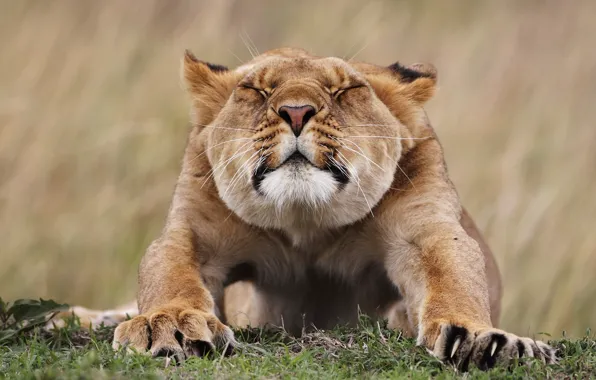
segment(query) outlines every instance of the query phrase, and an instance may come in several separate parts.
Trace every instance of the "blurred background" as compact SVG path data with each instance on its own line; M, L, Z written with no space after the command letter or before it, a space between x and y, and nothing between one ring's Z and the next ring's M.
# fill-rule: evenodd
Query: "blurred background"
M233 66L252 58L247 45L253 44L260 52L280 46L300 46L320 55L332 55L383 64L430 62L438 67L440 90L426 108L443 144L450 172L463 200L495 252L506 284L501 326L520 334L584 335L587 327L596 327L596 53L596 1L346 1L92 1L0 1L0 295L6 300L41 297L99 308L110 307L135 297L137 265L146 247L162 228L178 172L188 129L188 101L180 86L179 67L184 48L190 48L202 60Z

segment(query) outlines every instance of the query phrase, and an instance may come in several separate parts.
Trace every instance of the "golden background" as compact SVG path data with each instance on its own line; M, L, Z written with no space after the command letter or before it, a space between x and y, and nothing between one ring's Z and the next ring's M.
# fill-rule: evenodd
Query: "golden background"
M287 45L306 48L316 53L370 61L381 64L431 62L439 69L439 92L426 108L444 146L450 173L462 197L496 254L505 281L502 326L520 334L543 332L579 336L596 324L596 53L596 1L189 1L22 1L0 0L0 294L6 301L21 297L42 297L95 307L109 307L135 297L137 265L145 248L161 229L176 180L188 130L188 101L180 86L179 67L184 48L190 48L202 60L233 66L252 57L244 42L251 40L259 51Z

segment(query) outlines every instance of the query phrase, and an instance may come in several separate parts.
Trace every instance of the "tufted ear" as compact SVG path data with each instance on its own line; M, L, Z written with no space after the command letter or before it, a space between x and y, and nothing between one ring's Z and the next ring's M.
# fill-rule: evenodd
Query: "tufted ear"
M396 62L388 67L390 71L399 81L401 89L406 97L413 100L417 103L421 105L428 101L433 96L435 92L437 80L437 70L432 64L415 64L406 67Z
M434 94L437 81L437 72L433 65L425 64L417 64L405 67L397 63L387 66L382 66L354 61L351 66L364 75L378 97L387 107L395 117L399 119L402 123L411 127L419 124L424 117L424 111L422 107Z
M235 73L224 66L212 64L199 60L188 50L186 50L182 61L182 70L181 74L186 90L190 94L193 101L193 105L197 118L196 122L204 125L209 123L214 119L225 104L232 92L236 83Z

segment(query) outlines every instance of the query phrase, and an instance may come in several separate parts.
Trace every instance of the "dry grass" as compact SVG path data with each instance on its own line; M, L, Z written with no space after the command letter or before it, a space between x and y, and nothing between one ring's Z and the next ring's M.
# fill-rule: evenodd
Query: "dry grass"
M187 102L178 81L179 59L184 48L191 48L203 59L232 66L250 57L240 37L245 31L261 51L283 45L301 46L324 55L352 56L380 63L430 61L439 68L441 90L427 108L444 145L450 170L462 197L496 252L506 283L502 326L519 333L548 331L557 336L563 329L576 336L596 325L596 237L594 233L596 209L596 51L594 47L596 1L531 1L457 2L350 2L341 0L321 2L145 1L75 1L45 2L0 0L0 236L0 294L6 298L43 296L102 308L128 299L135 294L137 264L146 246L161 229L178 170L187 131Z

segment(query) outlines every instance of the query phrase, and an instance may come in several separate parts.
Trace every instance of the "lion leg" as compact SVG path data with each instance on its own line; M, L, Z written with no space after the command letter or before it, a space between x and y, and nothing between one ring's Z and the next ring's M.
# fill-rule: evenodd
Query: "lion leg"
M255 285L250 281L238 281L226 287L223 301L224 307L223 307L226 323L231 326L238 328L255 327L263 325L260 309L262 309L261 300L259 296L256 292Z
M493 327L491 320L491 311L484 259L476 241L469 236L459 223L422 223L415 225L402 225L401 233L411 231L413 235L406 235L402 242L394 241L386 260L387 273L404 295L409 323L417 330L417 342L431 350L441 360L452 363L465 371L471 363L484 370L499 364L504 364L512 359L524 356L537 357L547 362L555 361L554 350L547 344L511 334Z
M462 211L462 215L460 221L462 227L469 236L476 241L483 254L489 295L490 311L492 324L495 328L499 324L501 300L502 294L502 286L500 273L494 256L492 252L468 212L467 212L465 208Z
M410 152L409 165L404 164L404 172L410 172L409 181L414 191L395 194L385 198L376 217L380 237L388 248L384 258L387 275L399 289L404 298L409 322L416 332L418 344L426 347L441 360L451 363L462 369L467 369L470 363L484 370L524 356L539 358L548 363L555 361L554 349L542 342L508 333L494 327L499 315L500 282L494 259L467 213L463 211L457 194L448 178L442 158L442 153L439 143L429 141Z
M387 328L395 330L400 330L404 337L413 338L417 335L416 334L408 318L406 302L402 299L394 303L388 310L385 314L385 319L387 319Z
M234 346L235 342L232 330L223 324L216 315L213 291L215 284L211 283L211 291L207 288L201 276L194 240L194 235L190 229L179 229L171 231L150 246L141 263L139 273L139 316L122 323L115 329L113 345L115 349L121 346L131 347L141 351L149 350L153 356L173 356L178 361L192 355L202 355L216 347L223 348L228 352Z
M57 327L61 328L66 326L66 321L73 316L78 319L80 326L84 328L93 329L99 326L113 326L125 321L138 315L137 301L135 300L113 309L105 310L96 310L90 309L80 306L75 306L71 307L66 311L58 313L46 323L46 328L49 329Z

